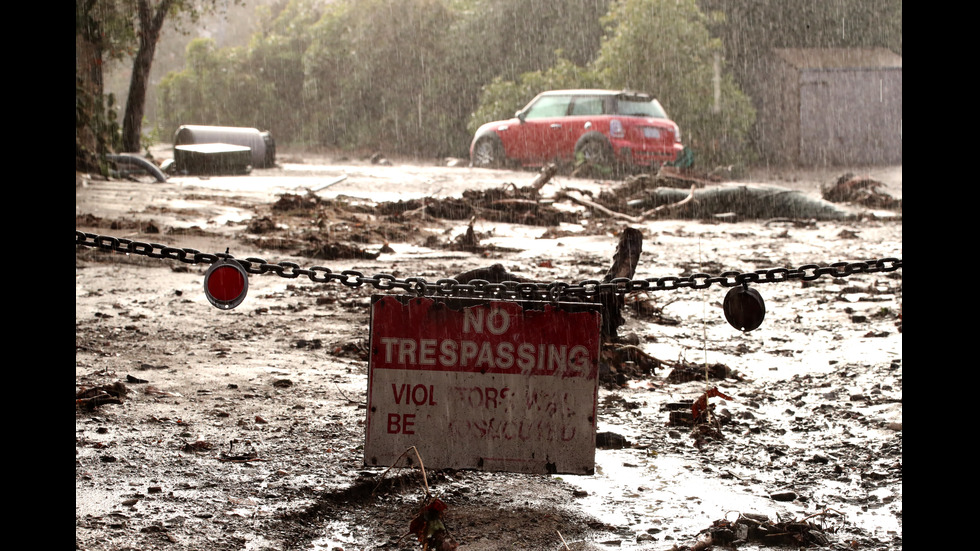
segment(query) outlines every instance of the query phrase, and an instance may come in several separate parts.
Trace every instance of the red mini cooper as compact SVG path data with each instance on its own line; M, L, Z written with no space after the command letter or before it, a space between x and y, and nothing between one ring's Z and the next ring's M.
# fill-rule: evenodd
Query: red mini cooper
M643 167L654 170L663 164L676 161L683 150L679 126L670 120L659 102L647 94L627 91L581 89L548 91L538 95L511 119L483 124L476 132L470 148L471 164L477 167L496 167L512 164L531 167L553 162L564 164L585 162L613 167Z

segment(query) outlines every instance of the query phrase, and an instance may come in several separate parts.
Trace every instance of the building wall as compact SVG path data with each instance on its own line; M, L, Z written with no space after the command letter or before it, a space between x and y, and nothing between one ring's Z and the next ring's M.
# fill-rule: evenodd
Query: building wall
M901 58L887 52L870 51L867 59L884 59L884 66L876 67L855 55L857 67L848 67L848 58L817 51L813 56L798 55L809 51L794 51L797 56L791 60L777 54L756 67L753 90L758 114L756 127L760 153L765 161L780 165L803 166L866 165L900 164L902 160L902 77Z
M756 103L757 113L756 131L760 155L767 162L779 165L795 165L799 155L799 117L798 70L776 56L771 59L761 61L755 68L751 93Z
M849 164L867 165L900 164L902 160L902 73L900 69L809 70L801 71L799 81L799 164L806 166L844 165Z

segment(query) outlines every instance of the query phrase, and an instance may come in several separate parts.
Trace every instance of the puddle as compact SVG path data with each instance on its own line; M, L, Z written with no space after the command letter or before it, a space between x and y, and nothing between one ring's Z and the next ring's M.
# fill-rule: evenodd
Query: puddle
M825 481L807 490L809 503L781 503L770 498L768 494L778 488L779 474L748 470L737 465L726 465L670 453L657 453L651 449L640 455L635 450L598 450L596 457L596 474L592 476L561 475L561 479L589 494L575 499L575 504L584 511L611 526L628 529L636 539L623 539L618 549L650 549L650 542L659 542L665 545L672 541L691 542L714 521L724 519L734 521L740 513L764 514L774 521L799 520L818 513L816 522L827 528L846 526L851 530L859 530L885 541L901 533L901 485L896 489L883 489L867 492L856 482ZM826 506L840 514L818 518ZM854 505L841 502L841 496L868 504ZM742 544L739 549L757 549Z

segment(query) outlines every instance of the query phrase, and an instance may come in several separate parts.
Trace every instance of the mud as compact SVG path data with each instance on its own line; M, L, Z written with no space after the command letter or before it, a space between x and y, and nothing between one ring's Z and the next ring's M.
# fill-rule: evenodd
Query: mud
M606 375L599 391L596 474L584 476L364 467L363 448L366 395L368 306L374 289L263 275L250 276L248 298L235 310L221 311L207 303L201 282L208 266L76 247L76 549L96 550L144 549L294 550L422 549L408 530L429 492L447 505L443 520L462 550L673 549L704 547L711 528L716 548L724 543L723 529L738 535L737 519L806 523L810 546L826 549L902 549L902 271L757 285L768 311L760 329L744 334L725 323L722 288L657 291L631 296L621 330L656 367L648 370L618 363L619 377ZM296 156L278 167L239 177L175 178L164 184L84 179L76 187L76 230L277 262L436 280L495 263L528 279L575 281L602 278L625 223L556 202L565 212L579 212L580 222L547 227L472 219L478 252L450 247L471 223L413 213L379 214L376 203L459 196L465 190L527 184L534 173L480 170L395 161L392 165ZM637 278L742 271L902 256L902 216L862 209L868 215L847 222L775 219L732 222L664 219L636 225L645 238ZM717 423L711 432L671 423L671 412L715 386L727 397L707 400ZM816 194L844 171L818 174L767 174L756 179ZM316 193L317 204L274 210L284 194L302 195L342 174L348 178ZM560 176L550 185L599 192L617 184ZM327 259L306 256L330 242L371 254ZM886 180L888 192L901 198L901 168L891 172L863 173ZM78 402L78 392L100 388L117 393L102 403ZM737 544L738 549L788 548L771 536ZM715 378L696 377L707 363ZM692 365L695 376L677 377Z

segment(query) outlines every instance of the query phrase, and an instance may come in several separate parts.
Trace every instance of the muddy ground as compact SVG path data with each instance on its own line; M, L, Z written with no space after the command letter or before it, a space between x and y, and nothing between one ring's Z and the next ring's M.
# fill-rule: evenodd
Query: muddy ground
M644 352L642 366L616 364L603 378L599 394L595 475L527 475L459 470L425 471L363 465L369 299L376 289L252 274L247 299L234 310L216 310L205 298L202 284L207 265L76 248L76 549L315 550L422 549L409 530L428 489L446 505L443 520L462 550L705 549L710 533L714 548L902 549L902 270L757 285L768 310L761 328L745 334L727 324L721 307L727 288L671 290L629 295L620 332ZM643 232L643 251L635 277L659 277L902 257L902 213L849 205L858 216L844 220L815 220L776 213L768 218L654 218L634 224L561 199L553 203L563 216L551 226L491 220L477 212L460 220L434 217L413 203L384 215L378 203L456 197L464 191L528 185L536 173L482 170L415 162L372 163L366 160L282 154L279 167L237 177L173 177L166 184L76 177L76 230L171 246L344 270L438 279L494 263L534 280L575 282L601 278L610 265L619 232L629 225ZM745 179L782 185L815 198L844 171L815 172L756 171ZM716 431L695 430L681 423L674 404L695 399L714 386L728 398L710 397ZM559 174L542 193L573 189L597 195L622 183ZM901 167L860 172L885 184L882 191L901 198ZM458 247L471 222L477 246ZM704 381L705 362L721 377Z

